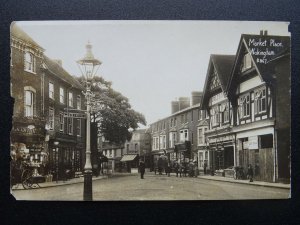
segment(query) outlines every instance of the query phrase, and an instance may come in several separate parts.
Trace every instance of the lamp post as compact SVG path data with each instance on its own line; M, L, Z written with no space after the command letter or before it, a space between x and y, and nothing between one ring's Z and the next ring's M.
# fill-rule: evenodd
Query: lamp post
M86 83L86 90L85 94L87 105L87 113L86 111L87 119L86 124L87 128L86 135L86 153L84 171L84 187L83 200L86 201L92 201L93 199L92 186L92 171L91 158L90 135L90 123L91 101L91 84L94 77L101 63L99 60L95 59L92 53L91 48L92 50L92 46L89 42L86 46L86 55L81 59L77 61L77 63Z

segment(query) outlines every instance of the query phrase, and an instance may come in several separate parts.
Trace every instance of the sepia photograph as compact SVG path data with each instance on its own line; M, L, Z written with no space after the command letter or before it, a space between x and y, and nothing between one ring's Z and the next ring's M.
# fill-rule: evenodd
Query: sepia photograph
M14 21L10 27L10 92L14 102L12 127L10 135L10 191L15 200L46 201L144 201L284 199L291 199L291 39L288 22L183 20L47 20L41 21Z

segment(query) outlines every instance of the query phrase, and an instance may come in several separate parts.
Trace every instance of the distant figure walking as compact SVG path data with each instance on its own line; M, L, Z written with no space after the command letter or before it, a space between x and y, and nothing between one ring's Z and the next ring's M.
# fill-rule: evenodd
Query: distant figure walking
M252 166L250 163L248 166L248 170L247 174L249 181L249 182L253 182L253 171Z
M140 161L139 166L139 168L141 179L144 179L145 169L145 163L142 161Z
M207 173L207 160L204 160L204 175L208 174Z

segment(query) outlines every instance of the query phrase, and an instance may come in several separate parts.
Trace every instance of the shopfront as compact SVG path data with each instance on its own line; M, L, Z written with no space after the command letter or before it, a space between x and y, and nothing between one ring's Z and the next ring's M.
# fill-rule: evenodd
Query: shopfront
M253 169L254 173L254 179L264 181L270 182L274 182L275 176L276 161L274 156L275 154L274 141L274 137L273 128L261 128L263 129L258 129L250 131L245 132L241 132L237 134L237 149L238 161L239 165L243 167L245 172L246 172L249 165L251 165Z
M209 149L210 155L209 153L210 159L210 169L214 171L227 169L228 168L233 168L235 164L235 135L233 134L219 134L221 135L208 137L209 145Z

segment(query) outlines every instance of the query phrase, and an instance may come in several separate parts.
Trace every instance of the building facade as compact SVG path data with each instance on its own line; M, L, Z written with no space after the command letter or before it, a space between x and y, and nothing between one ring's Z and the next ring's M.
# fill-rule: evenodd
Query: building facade
M58 178L62 180L66 170L69 170L73 174L81 172L83 170L84 162L86 127L84 96L81 92L84 90L80 83L67 72L63 69L61 61L53 60L44 55L44 58L42 66L43 70L42 77L43 88L42 97L44 103L43 108L45 113L47 134L46 132L46 143L48 144L49 156L49 165L54 174L58 172ZM80 117L77 115L83 115Z
M181 97L176 101L171 101L171 116L165 118L151 124L150 127L152 142L151 158L152 168L156 167L159 157L162 155L166 156L168 160L171 164L176 161L184 162L197 161L199 169L203 169L205 159L208 158L208 152L206 148L206 141L204 137L204 133L208 127L205 111L200 109L200 103L202 96L202 92L192 92L192 100L186 97Z
M42 152L46 153L45 144L45 117L43 109L43 101L42 97L43 86L41 72L42 74L41 67L43 59L43 55L44 49L40 46L22 30L17 25L11 25L11 61L10 65L11 87L11 94L14 99L13 122L11 133L11 150L19 154L26 155L24 154L35 156L34 152L40 153Z
M239 44L236 56L215 55L211 56L204 88L204 96L200 107L209 113L209 129L205 132L211 157L211 168L218 173L226 176L226 169L236 166L241 166L246 174L249 164L253 169L255 179L269 182L288 181L290 168L290 99L290 60L289 56L290 48L290 37L270 36L265 33L258 35L242 35Z
M269 36L266 32L260 35L242 35L240 41L230 80L227 89L227 93L232 104L235 117L233 130L236 135L236 164L245 167L252 164L255 179L273 182L280 180L289 180L289 174L290 124L290 62L289 58L290 46L290 38L281 36Z
M232 106L227 97L224 95L230 75L231 70L235 57L234 55L211 55L209 62L207 75L204 87L204 95L201 104L202 109L206 110L209 117L209 124L208 129L205 134L210 152L210 171L219 171L235 165L235 137L232 133L233 119Z
M54 174L54 179L65 179L67 169L70 174L82 171L84 158L85 140L86 133L84 113L85 108L84 103L84 97L82 93L83 88L76 79L63 69L60 61L50 59L44 53L44 49L40 46L28 35L14 23L11 27L11 94L15 101L13 116L13 127L11 133L11 139L12 151L19 152L30 157L30 161L34 160L44 166L39 166L39 172L43 175L50 173ZM75 118L74 113L81 113L81 117ZM73 113L71 118L70 113Z

